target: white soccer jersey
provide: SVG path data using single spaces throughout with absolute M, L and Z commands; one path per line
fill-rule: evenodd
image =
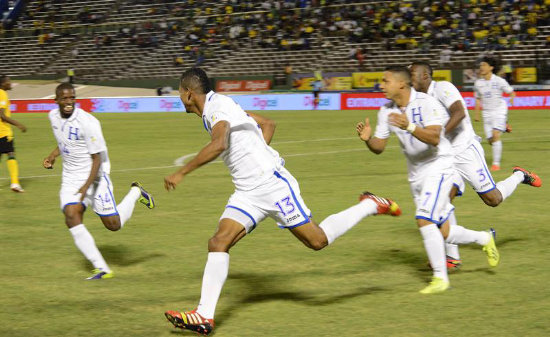
M 62 178 L 63 183 L 79 182 L 84 181 L 89 177 L 92 165 L 92 161 L 91 154 L 101 153 L 101 164 L 98 176 L 110 173 L 110 164 L 106 144 L 102 132 L 100 122 L 93 116 L 82 109 L 76 108 L 69 119 L 62 118 L 59 109 L 57 108 L 49 111 L 49 117 L 54 135 L 56 139 L 63 161 L 63 169 Z
M 466 107 L 466 103 L 457 88 L 451 83 L 447 81 L 432 81 L 428 89 L 428 94 L 438 100 L 447 110 L 449 117 L 450 115 L 450 106 L 457 101 L 461 101 L 464 108 L 465 116 L 459 124 L 450 132 L 445 135 L 450 141 L 454 151 L 457 154 L 465 150 L 475 139 L 475 134 L 468 111 Z
M 491 111 L 507 109 L 507 104 L 503 97 L 503 93 L 511 94 L 514 90 L 505 79 L 494 74 L 493 73 L 488 81 L 483 78 L 477 79 L 474 84 L 474 89 L 475 97 L 481 100 L 482 108 L 483 111 Z
M 234 184 L 237 190 L 250 190 L 271 178 L 276 170 L 281 167 L 283 162 L 278 153 L 265 142 L 261 129 L 254 119 L 248 115 L 234 100 L 227 96 L 210 91 L 207 95 L 202 117 L 205 129 L 211 134 L 214 126 L 222 120 L 228 122 L 230 127 L 229 147 L 221 155 L 230 172 Z
M 395 103 L 391 102 L 381 107 L 378 116 L 377 126 L 374 136 L 381 139 L 389 138 L 391 132 L 395 133 L 399 139 L 402 150 L 407 160 L 409 175 L 409 181 L 416 181 L 432 173 L 448 169 L 452 167 L 453 159 L 453 152 L 450 142 L 444 136 L 444 125 L 449 116 L 444 107 L 434 98 L 424 93 L 418 92 L 411 88 L 410 100 L 406 108 L 405 113 L 409 121 L 421 127 L 436 125 L 442 126 L 439 144 L 435 146 L 422 142 L 408 132 L 397 127 L 389 124 L 389 115 L 392 113 L 402 113 Z

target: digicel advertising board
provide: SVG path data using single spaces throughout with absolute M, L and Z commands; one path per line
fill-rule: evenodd
M 341 93 L 341 110 L 364 110 L 373 109 L 378 110 L 383 105 L 389 102 L 385 97 L 383 93 Z M 513 102 L 513 106 L 510 106 L 510 97 L 503 97 L 508 103 L 510 109 L 550 109 L 550 91 L 517 91 Z M 475 100 L 473 92 L 461 92 L 468 109 L 473 109 L 475 106 Z
M 179 97 L 175 96 L 153 97 L 124 97 L 77 99 L 77 107 L 89 112 L 96 113 L 105 112 L 109 113 L 140 112 L 184 112 L 185 109 Z M 230 95 L 244 110 L 313 110 L 313 94 L 286 94 Z M 377 110 L 388 102 L 383 93 L 320 93 L 319 110 Z M 550 91 L 517 91 L 512 109 L 550 109 Z M 47 112 L 58 107 L 53 99 L 18 100 L 13 99 L 10 106 L 11 111 L 15 113 L 24 113 Z M 473 109 L 475 105 L 475 99 L 472 92 L 463 92 L 462 94 L 469 109 Z M 505 97 L 508 102 L 511 98 Z

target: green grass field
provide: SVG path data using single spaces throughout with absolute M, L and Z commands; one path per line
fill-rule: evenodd
M 367 190 L 396 199 L 404 210 L 400 218 L 380 216 L 367 218 L 333 244 L 318 253 L 307 249 L 287 231 L 278 229 L 271 219 L 262 222 L 255 231 L 231 250 L 231 269 L 217 308 L 215 336 L 550 336 L 549 246 L 550 226 L 547 187 L 550 181 L 550 111 L 511 111 L 512 134 L 503 135 L 503 170 L 493 175 L 496 181 L 506 178 L 514 165 L 520 164 L 538 173 L 546 183 L 539 189 L 522 185 L 498 208 L 487 208 L 471 189 L 455 202 L 459 224 L 474 229 L 496 228 L 502 264 L 490 270 L 479 246 L 462 247 L 463 268 L 451 276 L 452 290 L 436 295 L 418 294 L 432 275 L 414 219 L 414 208 L 406 177 L 405 161 L 394 136 L 382 156 L 373 155 L 356 137 L 354 124 L 367 116 L 375 120 L 376 111 L 327 111 L 263 112 L 279 124 L 272 145 L 286 160 L 286 166 L 300 182 L 303 197 L 318 221 L 355 203 L 360 192 Z M 174 113 L 145 114 L 98 114 L 108 143 L 116 199 L 120 202 L 133 180 L 140 180 L 154 195 L 158 206 L 153 211 L 137 204 L 133 217 L 120 232 L 108 232 L 94 213 L 88 210 L 84 221 L 117 277 L 102 281 L 84 281 L 92 268 L 74 245 L 59 208 L 60 161 L 53 171 L 41 168 L 42 159 L 56 146 L 46 114 L 18 114 L 14 117 L 29 126 L 26 135 L 16 131 L 17 157 L 26 194 L 11 193 L 4 157 L 0 166 L 0 286 L 1 292 L 0 335 L 12 337 L 45 336 L 190 336 L 194 334 L 173 329 L 162 314 L 167 309 L 193 309 L 198 303 L 208 240 L 233 189 L 226 167 L 217 161 L 189 175 L 174 192 L 163 191 L 163 177 L 175 171 L 174 159 L 197 151 L 209 140 L 199 117 Z M 482 135 L 479 122 L 475 129 Z M 484 145 L 488 157 L 491 148 Z

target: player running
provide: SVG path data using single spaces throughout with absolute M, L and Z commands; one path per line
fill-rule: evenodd
M 454 167 L 459 174 L 454 182 L 454 187 L 450 194 L 451 200 L 464 192 L 464 182 L 467 182 L 488 206 L 496 207 L 512 194 L 516 188 L 521 183 L 537 187 L 541 187 L 542 181 L 537 175 L 520 167 L 514 167 L 512 175 L 506 179 L 495 184 L 493 177 L 489 171 L 485 160 L 483 148 L 476 137 L 465 102 L 457 88 L 451 83 L 447 81 L 434 81 L 432 77 L 433 71 L 431 66 L 424 62 L 413 62 L 410 67 L 413 87 L 420 92 L 426 93 L 435 98 L 445 107 L 449 117 L 445 125 L 445 136 L 452 144 L 454 155 Z M 457 268 L 462 262 L 456 245 L 447 244 L 447 268 Z M 458 224 L 453 213 L 449 219 L 451 226 Z
M 474 84 L 474 91 L 476 99 L 475 116 L 475 121 L 479 121 L 480 109 L 480 105 L 482 105 L 483 122 L 485 135 L 492 147 L 493 156 L 492 160 L 491 171 L 496 171 L 500 170 L 500 166 L 502 154 L 502 147 L 501 134 L 507 130 L 507 124 L 508 106 L 502 95 L 505 93 L 510 94 L 510 104 L 513 105 L 513 100 L 515 96 L 514 90 L 505 79 L 496 75 L 498 71 L 496 58 L 491 57 L 484 57 L 480 63 L 479 68 L 479 74 L 481 78 L 477 79 Z
M 10 125 L 13 125 L 20 129 L 22 132 L 26 132 L 26 127 L 21 123 L 12 118 L 11 119 L 10 103 L 7 92 L 12 89 L 11 81 L 9 77 L 5 75 L 0 75 L 0 156 L 5 153 L 8 156 L 7 165 L 11 181 L 10 187 L 12 191 L 21 193 L 25 191 L 21 186 L 19 180 L 19 170 L 18 163 L 15 156 L 15 151 L 13 138 L 13 132 Z
M 310 249 L 319 250 L 330 244 L 366 217 L 379 214 L 398 215 L 402 212 L 396 203 L 388 199 L 379 197 L 367 192 L 362 195 L 359 203 L 339 213 L 331 215 L 318 225 L 311 217 L 311 213 L 301 196 L 298 182 L 284 166 L 284 161 L 274 149 L 269 146 L 275 130 L 274 122 L 264 117 L 246 112 L 230 97 L 216 93 L 210 89 L 210 80 L 201 68 L 192 68 L 181 75 L 179 91 L 187 113 L 193 113 L 202 118 L 204 127 L 211 137 L 211 141 L 190 161 L 173 174 L 164 179 L 165 189 L 174 190 L 185 176 L 205 164 L 221 156 L 230 171 L 236 190 L 230 197 L 220 218 L 217 230 L 208 243 L 208 257 L 204 272 L 200 301 L 196 310 L 186 311 L 166 311 L 165 316 L 174 326 L 207 335 L 213 330 L 215 309 L 229 270 L 229 249 L 237 243 L 267 217 L 273 218 L 278 224 L 280 228 L 287 229 Z
M 62 184 L 60 191 L 60 205 L 65 217 L 65 221 L 77 247 L 95 268 L 94 274 L 87 279 L 91 280 L 111 278 L 114 276 L 98 249 L 93 238 L 83 223 L 83 213 L 90 206 L 98 215 L 107 229 L 114 231 L 120 230 L 130 218 L 133 212 L 135 204 L 138 200 L 150 209 L 154 208 L 153 196 L 143 189 L 140 183 L 134 181 L 130 190 L 121 203 L 117 205 L 113 193 L 113 186 L 109 176 L 110 172 L 110 163 L 106 144 L 99 121 L 89 113 L 76 107 L 76 99 L 74 87 L 69 83 L 63 83 L 56 87 L 56 101 L 59 107 L 50 111 L 49 116 L 52 129 L 58 145 L 43 162 L 43 166 L 48 169 L 52 169 L 56 158 L 61 155 L 63 159 Z
M 371 152 L 378 154 L 384 152 L 390 133 L 395 133 L 399 139 L 402 150 L 407 160 L 411 189 L 416 206 L 416 219 L 433 272 L 432 282 L 419 292 L 424 294 L 439 293 L 449 288 L 450 283 L 448 278 L 444 243 L 466 244 L 475 243 L 482 246 L 487 255 L 489 265 L 495 267 L 499 262 L 499 254 L 495 244 L 493 230 L 486 232 L 470 230 L 460 226 L 449 226 L 448 220 L 455 208 L 450 202 L 449 195 L 453 185 L 453 175 L 456 174 L 453 167 L 453 154 L 451 144 L 444 136 L 444 125 L 447 119 L 447 113 L 441 104 L 431 96 L 418 92 L 410 86 L 411 78 L 409 70 L 404 67 L 392 67 L 385 71 L 381 87 L 390 102 L 380 109 L 375 133 L 373 137 L 368 117 L 364 122 L 358 123 L 356 129 L 360 139 L 364 141 Z

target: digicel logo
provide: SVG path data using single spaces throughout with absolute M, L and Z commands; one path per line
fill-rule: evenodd
M 258 81 L 246 81 L 245 84 L 245 90 L 255 91 L 262 90 L 268 90 L 270 86 L 270 82 L 271 81 L 267 80 Z
M 241 90 L 242 82 L 243 81 L 219 81 L 218 84 L 218 90 L 216 91 L 237 91 Z

